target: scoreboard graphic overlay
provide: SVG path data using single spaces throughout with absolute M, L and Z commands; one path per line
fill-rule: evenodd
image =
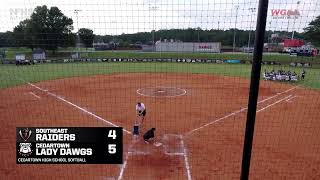
M 16 163 L 19 164 L 122 164 L 123 160 L 123 132 L 121 127 L 27 127 L 16 127 Z

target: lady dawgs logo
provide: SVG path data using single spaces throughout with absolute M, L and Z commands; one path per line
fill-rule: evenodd
M 32 154 L 31 145 L 31 143 L 20 143 L 19 146 L 20 146 L 19 153 L 20 155 L 26 157 Z
M 20 143 L 19 146 L 20 146 L 19 150 L 19 154 L 22 156 L 26 157 L 30 155 L 31 155 L 32 152 L 31 145 L 32 147 L 31 143 Z M 19 133 L 20 137 L 26 142 L 30 137 L 32 133 L 32 131 L 27 128 L 20 130 Z

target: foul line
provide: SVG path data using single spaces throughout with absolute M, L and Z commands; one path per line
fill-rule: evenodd
M 291 100 L 298 97 L 299 96 L 294 96 L 286 100 L 286 102 L 293 102 Z
M 183 137 L 184 136 L 180 135 L 180 142 L 182 146 L 183 150 L 183 153 L 185 165 L 187 173 L 188 180 L 192 180 L 190 169 L 189 163 L 188 160 L 186 146 L 185 148 Z
M 124 162 L 122 166 L 121 165 L 120 173 L 118 179 L 118 180 L 122 180 L 123 179 L 123 175 L 126 167 L 129 155 L 130 154 L 127 154 Z
M 73 103 L 63 98 L 62 97 L 50 92 L 47 90 L 41 88 L 33 84 L 28 82 L 29 85 L 38 89 L 42 91 L 47 93 L 47 94 L 56 98 L 59 100 L 60 100 L 80 110 L 88 114 L 89 115 L 93 116 L 93 117 L 106 123 L 115 127 L 120 127 L 115 124 L 109 121 L 108 121 L 97 115 L 92 112 L 89 111 L 81 107 L 80 107 Z M 129 134 L 131 134 L 131 132 L 123 128 L 123 131 Z
M 286 96 L 286 97 L 279 100 L 267 106 L 256 111 L 257 113 L 262 111 L 268 108 L 281 102 L 290 98 L 292 95 L 288 95 L 290 96 Z
M 40 96 L 39 96 L 32 92 L 29 92 L 29 94 L 30 94 L 39 99 L 40 99 Z
M 199 129 L 205 128 L 205 127 L 220 121 L 225 119 L 231 116 L 233 116 L 244 111 L 248 109 L 248 107 L 244 108 L 242 108 L 239 110 L 233 112 L 225 116 L 208 123 L 204 125 L 190 131 L 185 134 L 188 135 L 189 135 L 196 131 L 201 130 Z M 280 95 L 293 90 L 297 88 L 299 86 L 296 86 L 280 93 L 277 93 L 277 94 L 260 101 L 256 104 L 258 104 L 262 103 L 266 101 L 274 98 Z M 269 106 L 271 105 L 267 106 L 267 107 L 271 107 Z M 260 111 L 261 110 L 257 111 L 260 112 Z M 288 97 L 284 98 L 285 99 Z

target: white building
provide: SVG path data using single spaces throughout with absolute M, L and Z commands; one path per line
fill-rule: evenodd
M 201 52 L 216 53 L 220 53 L 221 51 L 221 43 L 219 42 L 165 42 L 157 41 L 155 44 L 155 48 L 157 52 Z

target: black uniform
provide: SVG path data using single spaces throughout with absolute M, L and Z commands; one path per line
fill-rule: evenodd
M 154 138 L 155 134 L 154 135 L 155 128 L 153 128 L 149 130 L 143 135 L 144 140 L 147 141 L 152 138 Z
M 305 77 L 305 71 L 303 70 L 301 77 L 303 80 Z

